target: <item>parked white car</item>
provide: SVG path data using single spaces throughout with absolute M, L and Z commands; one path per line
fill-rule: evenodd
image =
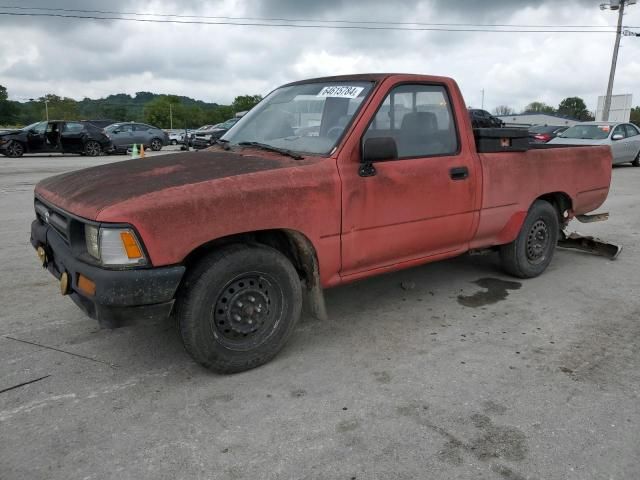
M 594 122 L 584 122 L 573 126 L 563 132 L 555 138 L 547 144 L 585 145 L 610 145 L 613 156 L 613 164 L 630 163 L 636 167 L 640 167 L 640 129 L 635 125 L 628 123 Z

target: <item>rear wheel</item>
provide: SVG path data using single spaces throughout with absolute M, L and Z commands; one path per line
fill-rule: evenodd
M 170 141 L 171 145 L 177 145 L 178 143 L 178 141 L 174 139 Z
M 289 260 L 277 250 L 264 246 L 232 245 L 206 256 L 188 275 L 181 288 L 177 306 L 177 315 L 180 331 L 186 350 L 197 362 L 214 371 L 222 373 L 234 373 L 254 368 L 271 360 L 282 348 L 291 334 L 301 314 L 302 296 L 300 280 L 295 269 Z
M 514 241 L 500 248 L 500 255 L 503 268 L 507 273 L 520 278 L 530 278 L 538 276 L 547 268 L 551 261 L 557 244 L 560 230 L 560 223 L 557 210 L 547 201 L 537 200 L 530 209 L 518 236 Z
M 99 143 L 96 141 L 90 140 L 85 144 L 84 152 L 87 156 L 96 157 L 94 156 L 99 156 L 101 153 L 101 147 Z
M 7 157 L 16 158 L 21 157 L 24 153 L 25 150 L 23 144 L 17 141 L 13 140 L 7 146 L 5 150 L 5 154 Z
M 150 147 L 152 150 L 153 151 L 159 151 L 161 150 L 163 145 L 161 140 L 157 138 L 153 138 L 150 143 Z

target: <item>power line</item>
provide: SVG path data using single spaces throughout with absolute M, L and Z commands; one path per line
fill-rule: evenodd
M 36 7 L 12 6 L 0 5 L 1 9 L 24 10 L 35 10 L 43 12 L 60 12 L 90 14 L 111 15 L 122 15 L 152 17 L 196 19 L 231 20 L 271 22 L 308 22 L 321 24 L 332 23 L 346 24 L 383 25 L 447 26 L 454 27 L 502 27 L 525 28 L 556 28 L 560 29 L 573 28 L 615 28 L 615 26 L 605 25 L 565 25 L 517 24 L 490 24 L 468 23 L 436 23 L 414 22 L 377 21 L 365 20 L 338 20 L 287 18 L 249 17 L 221 16 L 190 15 L 176 14 L 164 14 L 99 10 L 73 9 L 58 8 Z
M 463 28 L 417 27 L 400 27 L 348 25 L 302 24 L 268 23 L 254 22 L 205 21 L 188 20 L 150 19 L 103 16 L 61 14 L 51 13 L 34 13 L 0 12 L 0 15 L 6 16 L 29 17 L 46 17 L 76 19 L 124 21 L 142 23 L 198 25 L 218 25 L 241 26 L 273 27 L 307 29 L 337 29 L 360 30 L 411 31 L 469 32 L 500 33 L 579 33 L 602 34 L 616 33 L 616 30 L 552 30 L 544 29 L 533 30 L 511 29 Z

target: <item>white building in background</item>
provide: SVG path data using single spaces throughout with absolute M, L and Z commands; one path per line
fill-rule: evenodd
M 505 124 L 507 126 L 532 126 L 537 125 L 560 126 L 572 126 L 580 122 L 579 120 L 569 117 L 554 114 L 536 113 L 526 113 L 522 114 L 517 114 L 498 116 Z
M 622 95 L 612 95 L 609 117 L 608 121 L 613 122 L 620 122 L 625 123 L 629 122 L 632 108 L 632 94 L 626 94 Z M 596 112 L 596 121 L 602 121 L 605 100 L 605 96 L 598 96 L 598 106 Z

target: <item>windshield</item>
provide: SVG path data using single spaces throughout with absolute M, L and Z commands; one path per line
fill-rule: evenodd
M 234 125 L 222 138 L 234 145 L 246 142 L 256 142 L 300 153 L 319 154 L 327 154 L 331 152 L 372 88 L 373 82 L 323 82 L 292 85 L 275 90 Z
M 237 123 L 239 119 L 235 119 L 235 118 L 226 121 L 220 124 L 216 125 L 216 128 L 224 129 L 228 129 L 232 127 L 235 123 Z
M 23 131 L 28 131 L 33 129 L 41 123 L 43 122 L 37 122 L 32 124 L 31 124 L 22 128 Z
M 581 125 L 576 125 L 568 129 L 558 136 L 563 138 L 578 139 L 583 139 L 602 140 L 608 138 L 609 135 L 614 126 L 610 125 L 604 125 L 585 124 Z

